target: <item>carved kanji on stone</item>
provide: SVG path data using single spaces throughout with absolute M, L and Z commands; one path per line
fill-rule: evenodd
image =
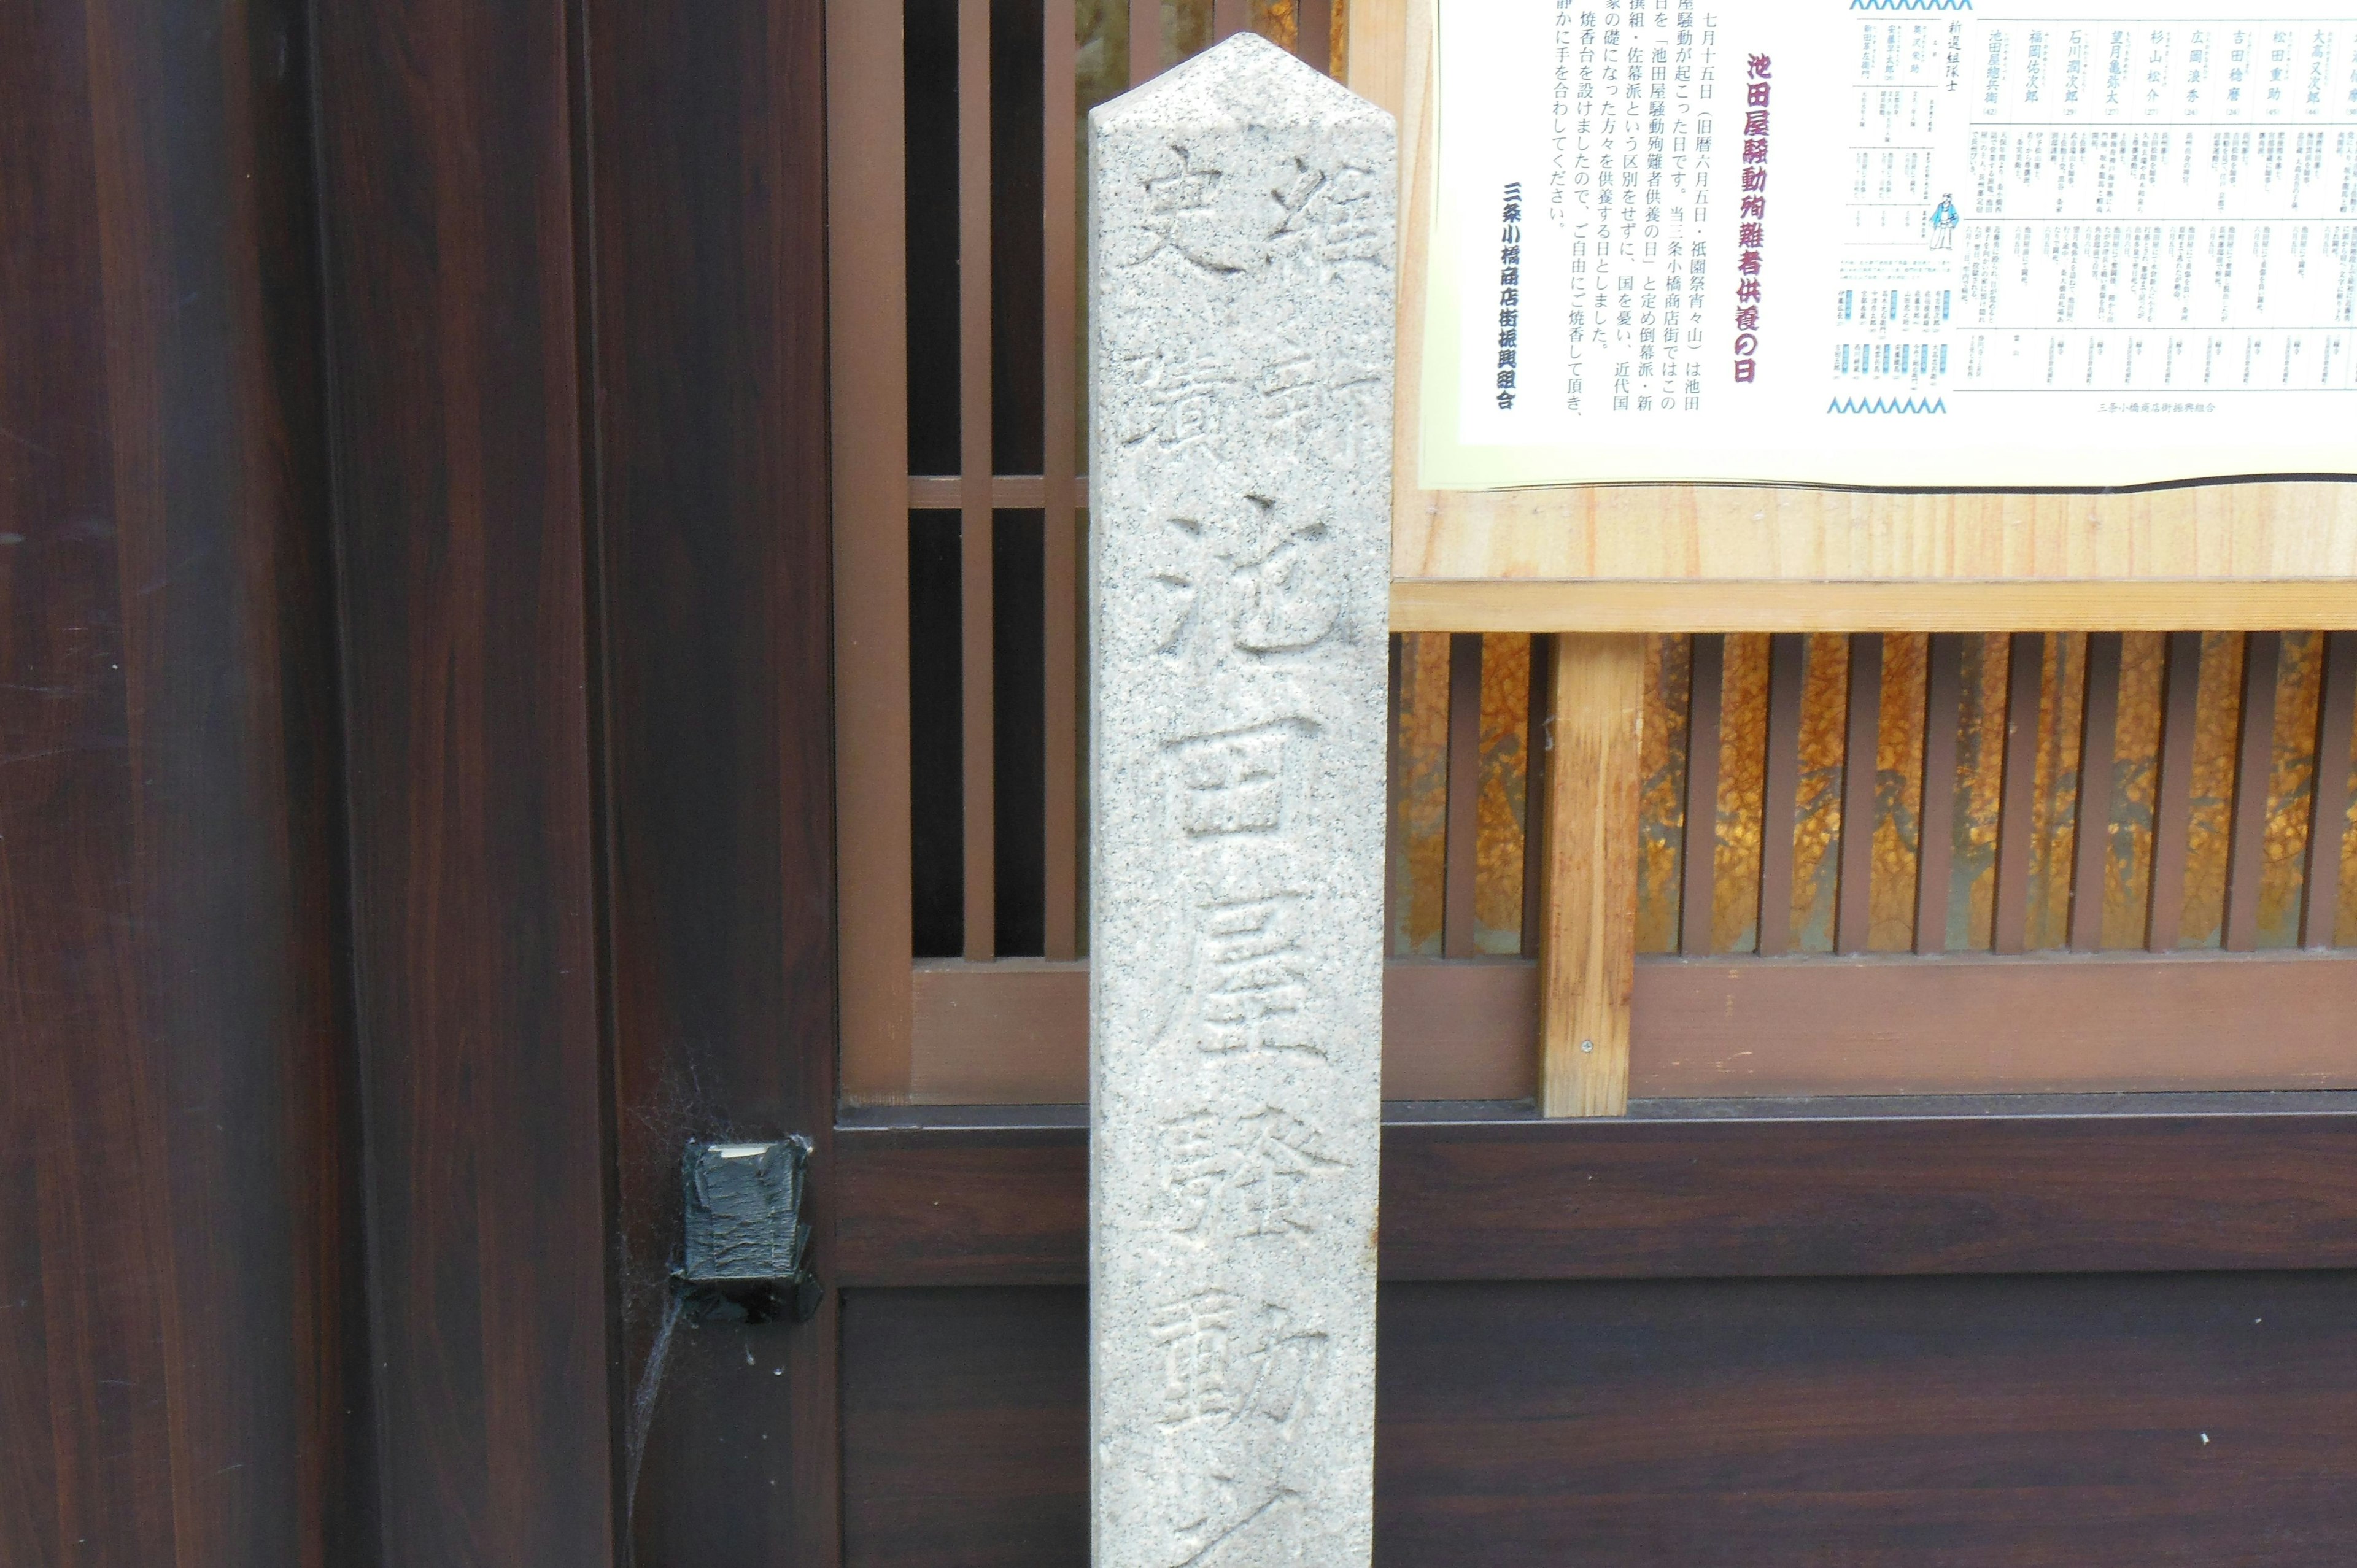
M 1093 390 L 1091 568 L 1093 1560 L 1099 1568 L 1364 1568 L 1371 1554 L 1375 1192 L 1379 1130 L 1395 162 L 1390 118 L 1266 42 L 1242 34 L 1091 115 Z

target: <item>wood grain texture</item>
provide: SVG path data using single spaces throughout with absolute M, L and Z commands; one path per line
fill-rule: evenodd
M 2345 1559 L 2357 1466 L 2357 1381 L 2350 1359 L 2357 1275 L 2320 1273 L 2159 1277 L 1394 1286 L 1383 1294 L 1378 1396 L 1377 1561 L 1390 1567 L 1597 1563 L 1653 1568 L 1798 1568 L 1830 1563 L 1940 1563 L 1944 1568 L 2137 1568 L 2159 1563 L 2262 1563 L 2319 1568 Z
M 655 8 L 592 3 L 588 16 L 597 371 L 609 918 L 613 998 L 619 1386 L 627 1534 L 637 1562 L 834 1562 L 839 1551 L 834 1299 L 809 1324 L 679 1326 L 651 1372 L 681 1240 L 680 1153 L 688 1138 L 813 1137 L 813 1267 L 831 1283 L 835 965 L 828 491 L 824 72 L 818 0 L 759 0 L 700 14 L 694 27 Z M 882 539 L 844 532 L 861 566 L 906 548 L 906 512 L 881 502 Z M 853 628 L 859 681 L 905 667 L 905 631 L 891 658 Z M 866 815 L 866 852 L 909 821 L 888 789 Z M 904 430 L 887 420 L 883 472 L 906 463 Z M 896 329 L 865 370 L 904 368 Z M 844 487 L 851 505 L 875 489 L 854 473 Z M 839 39 L 846 69 L 859 65 L 857 38 Z M 905 1007 L 906 935 L 897 968 Z M 865 239 L 836 236 L 854 257 Z
M 2297 953 L 2150 955 L 2090 955 L 1638 959 L 1630 1016 L 1629 1092 L 1639 1097 L 2357 1088 L 2357 1054 L 2348 1047 L 2342 1020 L 2357 1004 L 2357 959 Z M 919 1017 L 916 1104 L 1079 1104 L 1086 1099 L 1086 967 L 1005 961 L 989 966 L 924 963 L 913 974 Z M 1391 1100 L 1510 1100 L 1534 1094 L 1540 969 L 1525 960 L 1466 961 L 1394 961 L 1385 967 L 1384 1095 Z
M 552 1 L 490 7 L 438 0 L 395 7 L 334 0 L 317 8 L 320 165 L 350 801 L 355 993 L 369 1155 L 372 1317 L 383 1552 L 394 1563 L 605 1563 L 613 1556 L 619 1503 L 609 1412 L 608 1142 L 596 919 L 584 478 L 576 173 L 570 13 Z
M 845 1312 L 845 1568 L 1085 1568 L 1088 1562 L 1086 1322 L 1083 1293 L 1071 1288 L 987 1291 L 861 1291 L 852 1297 Z
M 1690 691 L 1686 788 L 1683 822 L 1680 950 L 1691 957 L 1711 951 L 1716 896 L 1716 875 L 1726 646 L 1723 636 L 1705 633 L 1693 638 Z
M 842 1079 L 847 1095 L 892 1094 L 909 1082 L 910 1017 L 907 964 L 913 949 L 910 772 L 908 467 L 909 459 L 905 80 L 899 13 L 859 0 L 825 0 L 830 372 L 839 928 Z
M 1454 960 L 1469 959 L 1474 954 L 1480 757 L 1483 639 L 1477 635 L 1450 638 L 1442 933 L 1442 957 Z
M 1384 1132 L 1381 1272 L 1388 1281 L 2049 1273 L 2357 1267 L 2357 1117 L 2348 1095 L 2301 1097 L 2333 1108 L 2256 1112 L 2233 1097 L 2102 1097 L 2052 1102 L 2003 1098 L 1956 1102 L 1799 1101 L 1758 1109 L 1716 1101 L 1690 1118 L 1663 1119 L 1655 1104 L 1629 1118 L 1544 1119 L 1531 1109 L 1467 1117 L 1457 1107 L 1390 1106 Z M 1080 1110 L 1006 1112 L 1022 1123 L 957 1122 L 839 1129 L 843 1278 L 847 1287 L 1080 1284 L 1085 1278 L 1087 1131 Z
M 1752 632 L 1893 632 L 2173 630 L 2192 628 L 2232 630 L 2357 627 L 2357 583 L 2317 578 L 2265 582 L 2104 579 L 2092 581 L 1869 581 L 1844 573 L 1824 573 L 1785 580 L 1732 575 L 1703 580 L 1560 580 L 1520 576 L 1495 580 L 1394 577 L 1390 621 L 1394 631 Z M 1628 524 L 1631 533 L 1645 533 L 1653 524 L 1642 519 Z
M 1617 1115 L 1625 1110 L 1628 1094 L 1630 1020 L 1636 941 L 1638 801 L 1641 789 L 1644 644 L 1636 637 L 1562 635 L 1555 639 L 1546 827 L 1548 845 L 1541 948 L 1540 1101 L 1549 1116 Z
M 2001 790 L 1994 887 L 1993 949 L 1996 953 L 2017 955 L 2028 950 L 2031 854 L 2037 830 L 2034 819 L 2040 723 L 2040 696 L 2045 639 L 2036 632 L 2017 632 L 2009 636 Z
M 942 960 L 920 961 L 909 974 L 914 1015 L 912 1079 L 901 1095 L 853 1103 L 938 1105 L 1078 1103 L 1087 1100 L 1087 965 L 1004 959 L 984 966 Z M 1395 959 L 1386 965 L 1384 985 L 1384 1094 L 1391 1099 L 1512 1099 L 1531 1096 L 1537 1078 L 1537 965 L 1510 959 L 1462 963 Z
M 2342 1560 L 2352 1470 L 2351 1275 L 2260 1273 L 2130 1279 L 1703 1281 L 1536 1284 L 1390 1284 L 1382 1292 L 1374 1561 L 1387 1568 L 1602 1562 L 1644 1568 L 1936 1562 L 1973 1568 L 2140 1568 L 2158 1562 L 2260 1562 L 2324 1567 Z M 1080 1290 L 863 1292 L 849 1313 L 847 1394 L 856 1409 L 845 1484 L 857 1563 L 1080 1568 L 1086 1563 L 1085 1352 Z
M 1958 780 L 1957 763 L 1963 707 L 1963 665 L 1966 639 L 1960 633 L 1932 634 L 1927 653 L 1925 736 L 1914 950 L 1928 957 L 1943 953 L 1947 948 Z
M 979 478 L 992 472 L 993 441 L 991 0 L 956 0 L 959 381 L 958 430 L 963 472 Z M 985 486 L 966 486 L 960 523 L 961 638 L 963 895 L 963 957 L 978 961 L 995 957 L 996 920 L 994 512 Z
M 2357 1087 L 2357 1058 L 2345 1021 L 2357 1007 L 2357 961 L 2295 954 L 2150 956 L 2126 953 L 2102 957 L 2053 954 L 2018 959 L 1881 957 L 1778 961 L 1653 961 L 1639 966 L 1631 1076 L 1633 1094 L 1664 1096 L 2263 1090 Z
M 1043 949 L 1050 961 L 1078 957 L 1082 861 L 1080 803 L 1081 539 L 1076 508 L 1082 503 L 1076 471 L 1084 460 L 1080 451 L 1078 159 L 1077 94 L 1061 87 L 1076 81 L 1076 0 L 1044 0 L 1042 81 L 1054 86 L 1045 93 L 1042 119 L 1043 261 L 1042 307 L 1043 485 Z
M 2168 636 L 2162 728 L 2154 808 L 2153 865 L 2147 919 L 2147 949 L 2165 953 L 2177 948 L 2184 917 L 2192 811 L 2193 768 L 2199 725 L 2198 697 L 2201 668 L 2201 635 L 2198 632 L 2178 631 Z
M 1766 957 L 1790 952 L 1792 944 L 1795 842 L 1802 770 L 1802 740 L 1808 638 L 1780 633 L 1771 640 L 1766 713 L 1764 784 L 1762 796 L 1760 886 L 1756 951 Z
M 2089 638 L 2074 845 L 2074 862 L 2069 929 L 2072 949 L 2095 952 L 2102 945 L 2122 679 L 2123 639 L 2118 633 L 2095 633 Z
M 158 8 L 96 0 L 0 12 L 0 1561 L 12 1564 L 327 1564 L 371 1562 L 367 1353 L 350 1040 L 342 985 L 337 719 L 306 8 L 272 0 Z
M 2326 950 L 2334 944 L 2342 892 L 2342 856 L 2348 820 L 2352 734 L 2357 731 L 2357 636 L 2335 632 L 2329 637 L 2319 707 L 2319 764 L 2315 777 L 2308 852 L 2308 881 L 2302 912 L 2301 946 Z
M 1868 950 L 1872 910 L 1872 883 L 1883 681 L 1883 643 L 1879 634 L 1854 634 L 1849 639 L 1846 740 L 1844 753 L 1840 863 L 1836 927 L 1836 950 L 1855 954 Z
M 2260 632 L 2245 638 L 2238 754 L 2236 761 L 2222 946 L 2232 951 L 2251 951 L 2257 946 L 2262 878 L 2265 868 L 2269 784 L 2273 763 L 2278 682 L 2284 642 L 2280 632 Z

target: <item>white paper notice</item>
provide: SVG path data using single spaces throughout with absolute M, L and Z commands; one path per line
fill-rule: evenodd
M 1771 480 L 1906 486 L 2109 486 L 2218 476 L 2357 471 L 2357 5 L 2289 3 L 2244 16 L 2213 0 L 2180 5 L 2071 0 L 1438 0 L 1438 179 L 1426 308 L 1422 479 L 1437 489 L 1618 480 Z

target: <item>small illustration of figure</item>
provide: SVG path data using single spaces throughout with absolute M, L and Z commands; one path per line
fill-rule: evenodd
M 1930 248 L 1936 250 L 1949 250 L 1953 248 L 1953 234 L 1961 220 L 1951 194 L 1944 193 L 1931 215 L 1931 229 Z

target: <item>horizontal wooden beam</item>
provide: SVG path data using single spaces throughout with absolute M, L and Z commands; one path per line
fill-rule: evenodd
M 1047 504 L 1047 489 L 1044 475 L 996 475 L 988 478 L 988 505 L 995 510 L 1042 510 Z M 965 484 L 961 475 L 908 477 L 908 507 L 913 510 L 960 510 L 964 504 Z M 1084 510 L 1088 503 L 1088 479 L 1084 475 L 1073 479 L 1074 504 Z
M 1889 632 L 2341 629 L 2357 627 L 2357 579 L 2319 579 L 1857 581 L 1462 579 L 1394 578 L 1390 622 L 1394 632 Z
M 2357 952 L 2150 954 L 1641 959 L 1637 965 L 1629 1090 L 1632 1097 L 2357 1089 Z M 993 965 L 928 961 L 915 966 L 911 1101 L 921 1104 L 1049 1104 L 1086 1100 L 1086 964 L 1005 960 Z M 1533 1095 L 1537 1079 L 1537 974 L 1529 960 L 1394 962 L 1386 967 L 1384 1093 L 1391 1100 L 1512 1100 Z
M 1515 1116 L 1437 1119 L 1394 1105 L 1383 1128 L 1381 1271 L 1386 1280 L 1475 1280 L 2345 1268 L 2357 1266 L 2357 1095 L 2302 1095 L 2296 1109 L 2249 1114 L 2225 1102 L 2250 1097 L 2107 1097 L 2105 1111 L 2083 1101 L 1882 1103 L 1869 1115 L 1832 1101 L 1784 1102 L 1768 1113 L 1715 1101 L 1705 1115 L 1666 1121 L 1641 1103 L 1631 1119 L 1542 1120 L 1526 1108 Z M 834 1282 L 847 1287 L 1084 1283 L 1087 1219 L 1084 1113 L 1076 1109 L 929 1122 L 852 1119 L 835 1132 Z

